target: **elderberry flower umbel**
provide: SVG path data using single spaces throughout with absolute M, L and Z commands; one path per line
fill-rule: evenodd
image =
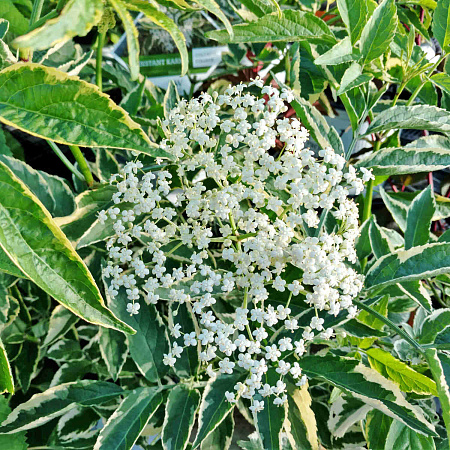
M 204 372 L 211 377 L 240 371 L 246 375 L 225 398 L 234 403 L 239 396 L 252 400 L 252 412 L 260 411 L 264 404 L 261 398 L 273 396 L 276 406 L 286 402 L 286 382 L 290 380 L 300 386 L 307 381 L 301 370 L 301 358 L 313 340 L 333 338 L 333 328 L 326 328 L 328 319 L 343 313 L 353 318 L 358 311 L 351 301 L 360 293 L 363 280 L 349 264 L 356 262 L 355 241 L 358 234 L 358 209 L 348 194 L 358 195 L 372 174 L 364 169 L 361 178 L 346 160 L 329 148 L 319 151 L 318 157 L 304 145 L 309 135 L 297 119 L 281 117 L 294 97 L 290 90 L 266 86 L 258 78 L 247 85 L 230 86 L 223 95 L 200 94 L 199 99 L 181 100 L 163 124 L 166 137 L 160 147 L 173 156 L 173 161 L 160 164 L 156 170 L 144 171 L 141 162 L 130 162 L 110 181 L 118 188 L 113 197 L 115 206 L 100 213 L 100 221 L 113 221 L 114 236 L 106 242 L 110 260 L 103 274 L 110 279 L 109 294 L 114 299 L 121 287 L 126 291 L 130 303 L 121 306 L 131 314 L 139 314 L 139 304 L 164 302 L 189 304 L 199 332 L 184 332 L 174 315 L 171 336 L 184 339 L 171 344 L 171 351 L 164 358 L 164 363 L 173 366 L 186 347 L 197 347 Z

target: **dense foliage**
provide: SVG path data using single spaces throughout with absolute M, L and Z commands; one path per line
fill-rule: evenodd
M 450 449 L 450 199 L 450 62 L 450 2 L 446 0 L 339 0 L 335 3 L 263 0 L 221 3 L 211 0 L 107 0 L 3 0 L 0 4 L 0 352 L 0 448 L 131 450 L 137 445 L 144 449 L 364 449 Z M 180 92 L 172 80 L 165 91 L 141 74 L 140 55 L 147 51 L 140 20 L 152 34 L 162 33 L 179 51 L 181 73 L 193 78 L 191 93 Z M 198 84 L 182 17 L 218 18 L 225 30 L 193 30 L 209 42 L 229 45 L 219 67 Z M 126 32 L 127 56 L 120 61 L 104 49 Z M 344 117 L 347 129 L 337 130 L 337 119 Z

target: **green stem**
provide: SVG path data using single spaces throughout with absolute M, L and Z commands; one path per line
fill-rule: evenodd
M 101 92 L 102 90 L 102 52 L 105 41 L 106 32 L 100 32 L 98 35 L 97 43 L 96 60 L 96 83 Z
M 291 77 L 290 76 L 290 59 L 289 50 L 287 50 L 287 52 L 285 56 L 285 63 L 286 81 L 286 85 L 289 86 L 290 86 Z
M 37 21 L 39 20 L 42 10 L 44 2 L 44 0 L 36 0 L 34 1 L 29 23 L 30 27 Z
M 391 107 L 395 106 L 399 98 L 399 97 L 404 89 L 406 85 L 407 84 L 402 83 L 399 88 L 394 98 Z
M 92 186 L 94 182 L 93 177 L 86 160 L 79 147 L 75 145 L 69 145 L 69 147 L 79 166 L 80 170 L 83 175 L 85 180 L 89 187 L 93 187 Z
M 66 167 L 80 180 L 83 181 L 86 179 L 84 177 L 76 168 L 67 158 L 60 149 L 55 143 L 51 141 L 47 141 L 47 142 Z
M 33 322 L 29 311 L 18 288 L 16 284 L 10 289 L 15 292 L 14 293 L 15 299 L 16 297 L 25 315 L 27 322 L 29 323 Z
M 384 323 L 394 331 L 401 336 L 416 349 L 419 353 L 424 354 L 424 350 L 407 332 L 400 328 L 396 325 L 390 320 L 369 306 L 364 303 L 357 300 L 353 300 L 353 303 L 361 309 L 371 314 L 377 318 Z
M 38 20 L 32 25 L 31 24 L 28 31 L 31 31 L 41 26 L 46 22 L 51 19 L 55 18 L 59 15 L 58 12 L 59 11 L 54 10 L 50 12 L 43 17 L 42 17 Z
M 374 180 L 370 179 L 368 183 L 366 189 L 366 194 L 364 200 L 364 205 L 362 217 L 361 221 L 363 223 L 368 219 L 371 217 L 372 211 L 371 212 L 373 196 Z M 373 152 L 374 150 L 374 152 L 379 150 L 381 145 L 381 141 L 377 140 L 374 145 Z

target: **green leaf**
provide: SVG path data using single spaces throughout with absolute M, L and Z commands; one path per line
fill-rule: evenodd
M 302 123 L 308 130 L 312 138 L 318 143 L 321 148 L 332 147 L 337 154 L 344 155 L 344 147 L 342 141 L 337 132 L 336 129 L 328 124 L 321 113 L 315 107 L 298 95 L 294 94 L 296 98 L 291 103 L 291 104 Z
M 178 91 L 176 85 L 173 80 L 170 80 L 169 83 L 168 87 L 164 96 L 163 106 L 164 108 L 164 115 L 167 120 L 169 118 L 169 114 L 172 109 L 176 107 L 176 106 L 179 101 L 179 96 Z
M 420 280 L 413 281 L 403 282 L 397 285 L 408 297 L 414 300 L 427 311 L 431 312 L 433 308 L 431 299 L 427 291 Z
M 62 337 L 68 332 L 71 327 L 77 323 L 79 319 L 77 315 L 73 314 L 72 312 L 61 305 L 57 305 L 54 309 L 50 317 L 49 325 L 49 329 L 44 341 L 43 346 L 48 346 L 52 344 L 57 340 Z
M 76 242 L 92 225 L 97 219 L 98 214 L 101 210 L 106 209 L 113 205 L 112 196 L 116 190 L 115 186 L 106 185 L 95 189 L 85 191 L 76 197 L 76 209 L 71 215 L 64 217 L 55 219 L 56 224 L 61 227 L 62 231 L 66 234 L 70 241 Z
M 366 0 L 338 0 L 337 3 L 338 9 L 342 20 L 345 24 L 351 39 L 351 44 L 355 44 L 359 39 L 362 31 L 367 21 L 368 11 Z
M 174 366 L 174 369 L 177 375 L 181 378 L 188 378 L 196 375 L 199 363 L 199 359 L 198 346 L 188 346 L 190 347 L 185 347 L 181 355 L 177 360 Z M 193 313 L 190 305 L 185 303 L 181 304 L 172 302 L 169 307 L 170 312 L 169 319 L 169 326 L 173 326 L 173 324 L 179 324 L 184 333 L 190 333 L 196 331 Z M 184 347 L 184 340 L 182 335 L 179 338 L 175 340 L 180 347 Z
M 230 23 L 227 17 L 221 9 L 219 5 L 216 1 L 212 0 L 194 0 L 206 10 L 215 15 L 224 25 L 231 38 L 233 38 L 233 28 Z M 272 4 L 276 5 L 276 1 L 273 0 Z
M 372 408 L 371 406 L 360 400 L 340 393 L 337 399 L 333 399 L 330 410 L 330 416 L 327 425 L 332 434 L 336 438 L 342 438 L 354 425 L 358 426 Z
M 433 15 L 432 31 L 434 36 L 437 40 L 444 51 L 448 52 L 450 48 L 450 0 L 438 0 L 436 8 Z
M 375 450 L 385 450 L 385 444 L 387 435 L 390 427 L 393 420 L 388 416 L 377 410 L 371 410 L 367 415 L 365 423 L 365 432 L 368 448 Z
M 405 281 L 418 280 L 431 277 L 450 272 L 450 243 L 440 242 L 414 247 L 408 250 L 399 250 L 394 252 L 379 259 L 367 272 L 365 283 L 366 288 L 371 288 L 384 286 Z
M 0 433 L 4 434 L 8 434 L 30 429 L 40 426 L 50 421 L 54 418 L 62 415 L 77 405 L 85 406 L 96 405 L 108 401 L 117 397 L 123 393 L 122 389 L 115 384 L 102 381 L 83 380 L 78 382 L 63 384 L 50 389 L 42 393 L 35 394 L 31 399 L 21 404 L 16 408 L 12 412 L 0 427 Z
M 117 13 L 122 23 L 126 34 L 129 66 L 130 66 L 131 80 L 137 80 L 139 75 L 139 57 L 140 51 L 138 38 L 139 34 L 132 18 L 125 6 L 120 0 L 110 0 L 111 4 Z
M 106 328 L 101 328 L 100 330 L 99 345 L 101 354 L 107 368 L 109 374 L 110 374 L 114 381 L 116 381 L 126 360 L 128 353 L 128 346 L 126 336 L 122 333 Z
M 273 404 L 273 399 L 267 397 L 263 398 L 264 405 L 264 409 L 257 413 L 257 417 L 256 426 L 260 437 L 263 443 L 263 449 L 281 449 L 281 433 L 285 419 L 286 412 L 283 405 L 279 406 Z
M 27 32 L 29 27 L 29 21 L 16 6 L 12 0 L 2 0 L 0 3 L 0 17 L 7 20 L 10 24 L 10 28 L 12 33 L 17 34 L 23 34 Z
M 232 375 L 224 374 L 220 374 L 216 379 L 209 382 L 204 390 L 199 413 L 199 425 L 197 434 L 192 447 L 194 449 L 199 446 L 202 441 L 216 428 L 233 409 L 235 405 L 226 400 L 225 395 L 225 391 L 233 392 L 236 383 L 245 379 L 246 374 L 236 371 Z
M 387 254 L 392 252 L 393 250 L 390 245 L 389 241 L 382 229 L 377 223 L 375 219 L 372 216 L 369 231 L 369 237 L 373 253 L 376 259 L 378 259 Z
M 72 193 L 68 185 L 62 178 L 39 171 L 34 169 L 30 166 L 23 162 L 11 157 L 0 155 L 0 161 L 7 165 L 15 175 L 25 183 L 28 187 L 39 199 L 50 213 L 54 216 L 64 216 L 72 213 L 75 208 L 75 201 Z
M 442 170 L 450 166 L 450 148 L 441 148 L 437 147 L 423 148 L 414 148 L 412 144 L 411 146 L 385 148 L 371 154 L 367 157 L 357 163 L 354 167 L 361 167 L 372 168 L 373 172 L 375 176 L 408 174 L 413 173 L 435 171 Z
M 335 43 L 336 40 L 333 34 L 324 21 L 317 17 L 312 13 L 295 10 L 284 10 L 281 17 L 275 13 L 266 15 L 254 22 L 244 24 L 240 24 L 233 27 L 234 35 L 232 38 L 226 30 L 211 31 L 205 35 L 209 38 L 224 43 L 286 42 L 302 41 L 306 40 L 311 43 L 322 43 L 326 42 Z
M 278 9 L 275 5 L 275 2 L 270 0 L 243 0 L 239 3 L 242 3 L 248 9 L 259 18 L 265 15 L 273 13 L 278 11 Z
M 380 348 L 371 348 L 366 351 L 369 358 L 369 362 L 371 367 L 376 370 L 384 376 L 398 384 L 401 390 L 405 392 L 413 392 L 420 395 L 432 395 L 437 396 L 436 383 L 425 375 L 417 372 L 406 364 Z
M 316 418 L 311 407 L 312 400 L 308 390 L 308 385 L 306 384 L 299 388 L 290 383 L 287 384 L 288 392 L 288 401 L 285 406 L 286 412 L 286 419 L 284 425 L 288 439 L 292 447 L 304 450 L 319 450 Z
M 434 343 L 436 339 L 442 332 L 447 331 L 450 324 L 450 309 L 443 308 L 435 311 L 430 315 L 426 317 L 422 324 L 420 336 L 418 336 L 418 340 L 420 344 L 430 344 Z
M 110 417 L 101 431 L 96 442 L 93 450 L 128 450 L 132 448 L 150 419 L 164 398 L 158 388 L 151 387 L 142 387 L 134 390 L 129 394 L 125 398 L 114 413 Z
M 225 418 L 208 436 L 201 445 L 201 450 L 228 450 L 231 444 L 234 432 L 234 428 L 235 424 L 232 412 L 225 417 Z
M 375 10 L 372 15 L 363 28 L 361 35 L 361 53 L 363 65 L 375 59 L 384 54 L 389 47 L 390 43 L 394 37 L 397 26 L 396 6 L 394 0 L 383 0 Z
M 20 432 L 20 433 L 9 435 L 0 435 L 0 448 L 10 450 L 27 450 L 28 446 L 26 440 L 25 432 Z M 0 395 L 0 423 L 4 421 L 7 417 L 10 414 L 11 410 L 5 397 Z
M 57 44 L 66 42 L 75 36 L 85 36 L 91 29 L 95 25 L 102 19 L 103 3 L 101 0 L 69 0 L 58 17 L 47 21 L 43 26 L 34 30 L 23 36 L 21 36 L 14 41 L 15 48 L 29 48 L 33 50 L 43 50 L 52 47 Z
M 414 106 L 396 106 L 389 108 L 378 114 L 366 130 L 365 135 L 377 132 L 398 129 L 415 129 L 441 132 L 445 133 L 450 131 L 450 112 L 434 106 L 424 105 L 416 105 Z
M 75 314 L 92 323 L 120 330 L 126 332 L 134 332 L 131 328 L 119 320 L 107 309 L 91 274 L 68 240 L 39 201 L 31 192 L 4 164 L 0 162 L 0 245 L 17 267 L 30 279 L 42 289 Z
M 325 356 L 305 356 L 298 360 L 304 374 L 311 378 L 321 378 L 377 409 L 409 426 L 413 429 L 427 435 L 436 435 L 433 425 L 426 420 L 419 408 L 407 402 L 403 394 L 395 383 L 386 379 L 377 372 L 354 359 L 340 357 L 329 354 Z
M 391 196 L 388 195 L 384 189 L 380 185 L 380 193 L 384 203 L 387 208 L 391 214 L 393 218 L 399 227 L 403 232 L 406 230 L 407 220 L 406 221 L 407 213 L 407 207 L 401 202 Z
M 34 378 L 40 356 L 40 350 L 39 343 L 25 340 L 22 345 L 21 352 L 15 360 L 16 377 L 20 384 L 22 390 L 25 394 L 30 387 L 31 381 Z
M 26 277 L 11 260 L 1 247 L 0 248 L 0 272 L 6 273 L 13 276 L 21 278 L 26 278 Z
M 5 36 L 8 31 L 9 27 L 9 23 L 6 19 L 0 18 L 0 39 L 4 39 Z
M 408 450 L 412 449 L 417 450 L 435 450 L 436 448 L 432 437 L 424 436 L 414 431 L 400 422 L 395 420 L 394 420 L 389 430 L 384 449 Z
M 131 10 L 141 12 L 151 21 L 156 25 L 162 28 L 168 32 L 174 41 L 180 53 L 182 66 L 181 75 L 185 75 L 187 73 L 189 65 L 189 58 L 184 36 L 183 34 L 172 19 L 145 0 L 121 0 L 125 7 Z
M 450 76 L 444 72 L 440 72 L 430 77 L 430 79 L 434 85 L 441 89 L 448 94 L 450 94 Z
M 14 393 L 14 383 L 10 365 L 8 359 L 4 346 L 2 341 L 0 339 L 0 390 L 3 394 L 3 392 L 8 392 L 12 394 Z
M 360 233 L 356 241 L 355 249 L 359 260 L 361 261 L 372 253 L 371 245 L 369 237 L 369 233 L 371 222 L 370 220 L 366 220 L 360 227 Z
M 166 329 L 155 306 L 153 305 L 142 304 L 138 315 L 130 315 L 126 310 L 126 306 L 128 302 L 127 296 L 124 288 L 120 288 L 118 294 L 112 302 L 109 298 L 107 288 L 109 283 L 104 279 L 106 295 L 108 300 L 108 305 L 123 321 L 136 330 L 136 334 L 128 336 L 128 341 L 130 353 L 139 370 L 149 381 L 154 382 L 165 375 L 168 370 L 168 366 L 163 363 L 163 355 L 169 353 L 169 345 Z
M 194 423 L 196 414 L 200 401 L 200 396 L 197 390 L 189 389 L 186 385 L 180 384 L 170 391 L 166 406 L 166 411 L 162 434 L 162 443 L 165 450 L 183 450 L 187 447 L 189 439 Z
M 317 65 L 334 65 L 341 64 L 346 62 L 353 61 L 356 59 L 352 45 L 349 37 L 346 37 L 340 41 L 336 44 L 329 50 L 322 54 L 313 61 Z
M 374 337 L 384 337 L 388 335 L 388 334 L 382 331 L 369 326 L 355 319 L 352 319 L 347 322 L 339 326 L 349 335 L 362 339 Z
M 434 379 L 437 381 L 437 386 L 438 394 L 442 410 L 442 416 L 444 420 L 448 436 L 450 432 L 450 358 L 447 354 L 439 353 L 434 349 L 430 348 L 425 351 L 425 355 L 430 369 Z
M 67 145 L 71 144 L 86 147 L 120 148 L 139 151 L 154 156 L 168 156 L 168 154 L 153 144 L 138 125 L 132 121 L 126 112 L 112 102 L 109 96 L 100 92 L 96 86 L 52 68 L 30 63 L 18 63 L 0 72 L 0 84 L 2 88 L 0 94 L 0 121 L 33 135 Z
M 372 79 L 372 75 L 364 74 L 362 72 L 362 67 L 358 63 L 354 63 L 345 71 L 341 81 L 340 87 L 337 92 L 337 95 L 341 95 L 345 93 L 350 90 L 360 86 L 366 83 Z
M 430 231 L 431 223 L 436 207 L 434 195 L 430 185 L 418 195 L 415 198 L 408 209 L 407 216 L 407 223 L 404 238 L 405 236 L 405 250 L 428 243 L 430 236 Z

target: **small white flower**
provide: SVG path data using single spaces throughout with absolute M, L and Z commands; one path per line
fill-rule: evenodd
M 129 315 L 137 315 L 139 312 L 140 308 L 140 304 L 138 303 L 128 303 L 127 306 L 127 312 L 131 314 Z

